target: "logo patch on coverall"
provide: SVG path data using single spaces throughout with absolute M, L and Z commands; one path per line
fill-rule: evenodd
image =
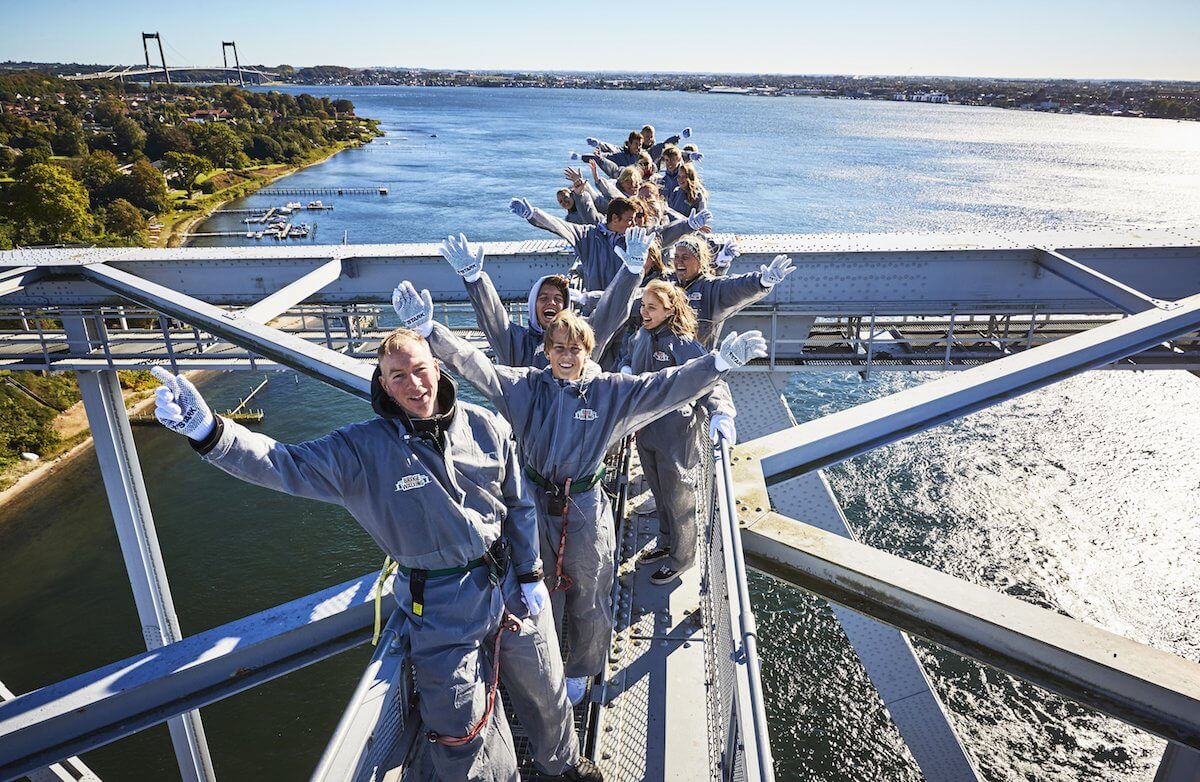
M 703 297 L 701 292 L 698 291 L 687 294 L 690 301 L 700 301 Z
M 408 491 L 422 487 L 426 485 L 430 482 L 430 478 L 424 474 L 413 474 L 405 476 L 396 483 L 395 491 Z
M 665 362 L 669 360 L 669 357 L 667 353 L 663 351 L 657 351 L 653 354 L 653 358 L 657 361 L 661 362 Z
M 577 420 L 588 421 L 592 421 L 597 418 L 597 414 L 595 410 L 588 408 L 583 408 L 576 411 L 573 417 Z

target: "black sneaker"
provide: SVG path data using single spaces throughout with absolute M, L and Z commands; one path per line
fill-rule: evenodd
M 568 769 L 559 775 L 553 776 L 544 774 L 540 772 L 535 772 L 534 777 L 535 782 L 603 782 L 604 776 L 596 764 L 588 758 L 581 755 L 573 768 Z
M 679 577 L 679 571 L 673 570 L 668 565 L 663 565 L 650 576 L 651 583 L 658 585 L 666 584 Z
M 669 549 L 659 548 L 643 554 L 638 559 L 639 564 L 648 564 L 659 561 L 666 558 L 670 555 Z

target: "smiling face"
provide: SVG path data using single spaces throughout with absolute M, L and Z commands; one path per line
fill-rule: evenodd
M 642 325 L 648 330 L 653 330 L 661 326 L 674 311 L 660 296 L 651 292 L 646 292 L 643 297 L 640 313 L 642 320 Z
M 536 313 L 539 324 L 544 330 L 557 314 L 566 307 L 566 300 L 561 288 L 548 281 L 540 286 L 535 302 Z
M 701 268 L 700 260 L 695 253 L 688 245 L 678 244 L 674 246 L 673 263 L 677 278 L 686 285 L 700 275 Z
M 388 396 L 410 416 L 416 418 L 430 418 L 436 413 L 437 395 L 440 371 L 438 362 L 432 355 L 427 344 L 422 341 L 404 341 L 378 359 L 382 385 Z
M 576 341 L 568 341 L 565 336 L 553 339 L 548 352 L 548 357 L 553 376 L 557 379 L 564 380 L 578 380 L 582 376 L 584 367 L 589 353 L 585 346 Z
M 607 227 L 612 231 L 619 234 L 624 234 L 627 229 L 635 224 L 637 210 L 631 209 L 623 213 L 610 215 L 607 222 Z
M 571 192 L 564 188 L 557 191 L 556 197 L 561 207 L 569 211 L 574 207 L 574 201 Z

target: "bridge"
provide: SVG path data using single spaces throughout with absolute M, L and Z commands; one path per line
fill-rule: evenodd
M 241 67 L 235 41 L 222 41 L 223 66 L 206 66 L 188 65 L 167 67 L 162 39 L 159 33 L 154 33 L 141 33 L 145 58 L 145 66 L 113 66 L 104 71 L 92 73 L 80 73 L 62 77 L 66 80 L 77 81 L 96 79 L 137 79 L 144 77 L 150 79 L 155 76 L 161 76 L 167 83 L 171 83 L 171 72 L 212 72 L 224 74 L 228 80 L 236 75 L 238 83 L 244 86 L 248 74 L 259 84 L 278 79 L 278 74 L 257 69 Z M 147 43 L 150 39 L 157 42 L 161 66 L 157 68 L 151 66 L 151 57 Z M 234 56 L 234 66 L 229 65 L 227 53 L 231 49 Z
M 979 779 L 971 754 L 988 750 L 964 745 L 908 642 L 915 635 L 1167 740 L 1156 781 L 1194 782 L 1200 763 L 1200 664 L 858 543 L 821 469 L 1090 369 L 1200 370 L 1200 230 L 1024 234 L 740 236 L 735 273 L 787 251 L 798 269 L 728 328 L 762 328 L 773 344 L 770 356 L 730 378 L 744 441 L 732 449 L 716 443 L 702 474 L 701 562 L 672 593 L 651 589 L 630 564 L 652 540 L 658 523 L 625 514 L 629 459 L 613 470 L 622 565 L 613 603 L 617 621 L 608 665 L 579 716 L 583 745 L 611 779 L 774 779 L 746 570 L 752 566 L 827 599 L 922 773 L 931 782 Z M 53 249 L 0 252 L 0 367 L 76 371 L 149 651 L 0 703 L 0 780 L 17 776 L 166 721 L 185 781 L 214 779 L 198 708 L 365 642 L 371 634 L 374 573 L 191 637 L 181 637 L 115 370 L 160 362 L 173 370 L 277 368 L 305 373 L 361 399 L 368 394 L 374 349 L 388 327 L 361 320 L 386 308 L 399 278 L 431 290 L 441 318 L 472 334 L 462 282 L 429 244 L 273 248 Z M 403 622 L 394 614 L 313 776 L 315 780 L 423 779 L 423 745 L 406 665 Z M 945 371 L 925 384 L 797 425 L 779 393 L 792 372 Z M 565 243 L 540 241 L 485 243 L 490 275 L 517 318 L 532 282 L 571 263 Z M 287 313 L 286 326 L 266 325 Z

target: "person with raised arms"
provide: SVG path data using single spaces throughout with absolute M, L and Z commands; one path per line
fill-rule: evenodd
M 580 751 L 565 688 L 559 646 L 543 578 L 536 510 L 521 474 L 509 425 L 494 413 L 458 399 L 455 382 L 440 367 L 424 337 L 408 329 L 396 329 L 381 342 L 371 388 L 375 418 L 340 428 L 321 438 L 297 444 L 281 443 L 213 413 L 190 381 L 155 366 L 151 371 L 164 384 L 156 390 L 156 416 L 165 427 L 185 436 L 204 460 L 239 479 L 292 495 L 344 506 L 397 565 L 393 591 L 404 615 L 421 715 L 434 767 L 442 780 L 518 782 L 517 760 L 503 705 L 497 702 L 497 679 L 503 680 L 514 711 L 529 734 L 536 766 L 546 780 L 603 781 L 602 773 Z
M 676 242 L 672 250 L 674 272 L 667 278 L 683 290 L 697 317 L 696 341 L 710 351 L 719 337 L 725 320 L 745 307 L 765 297 L 773 287 L 794 271 L 791 260 L 785 255 L 778 255 L 768 264 L 761 265 L 759 271 L 730 276 L 714 276 L 711 248 L 707 240 L 699 235 L 690 235 Z M 737 253 L 735 244 L 730 262 Z
M 463 279 L 478 322 L 498 362 L 507 366 L 531 366 L 542 369 L 549 364 L 544 348 L 544 331 L 558 313 L 584 298 L 581 292 L 571 289 L 567 278 L 561 275 L 549 275 L 539 278 L 531 288 L 528 299 L 529 323 L 524 326 L 514 323 L 487 273 L 483 269 L 486 254 L 480 245 L 472 246 L 462 233 L 457 237 L 448 237 L 439 248 L 440 253 Z M 587 319 L 596 336 L 596 347 L 591 358 L 604 366 L 600 359 L 613 337 L 625 324 L 630 315 L 637 289 L 643 274 L 642 265 L 630 269 L 627 253 L 622 269 L 594 304 Z M 631 227 L 624 232 L 626 245 L 636 247 L 647 241 L 645 229 Z
M 596 345 L 588 323 L 569 311 L 561 311 L 545 329 L 544 338 L 550 365 L 544 369 L 499 366 L 445 326 L 434 322 L 432 300 L 427 290 L 418 293 L 406 280 L 393 293 L 393 306 L 405 326 L 428 336 L 433 353 L 479 390 L 512 426 L 523 466 L 538 508 L 543 557 L 556 617 L 567 614 L 568 656 L 565 665 L 568 695 L 573 704 L 583 699 L 588 678 L 603 671 L 613 625 L 611 590 L 614 574 L 614 529 L 609 502 L 602 488 L 604 453 L 619 440 L 658 417 L 710 391 L 725 372 L 766 354 L 766 345 L 760 333 L 730 334 L 717 352 L 664 371 L 635 377 L 603 372 L 587 358 Z M 626 264 L 642 266 L 646 246 L 640 243 L 625 254 Z

